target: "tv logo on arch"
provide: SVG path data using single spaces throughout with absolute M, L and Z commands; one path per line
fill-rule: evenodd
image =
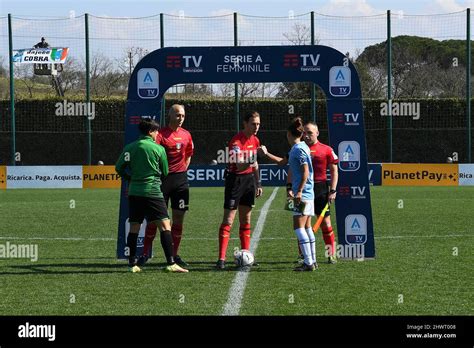
M 330 94 L 335 97 L 344 97 L 349 95 L 351 91 L 351 71 L 349 67 L 341 66 L 333 66 L 329 72 L 329 86 Z
M 349 214 L 345 219 L 345 234 L 346 242 L 350 244 L 362 244 L 366 243 L 367 239 L 367 220 L 365 216 L 361 214 Z
M 138 71 L 137 76 L 137 82 L 138 96 L 143 99 L 153 99 L 158 97 L 159 85 L 159 75 L 157 70 L 153 68 L 143 68 Z
M 338 192 L 339 196 L 344 197 L 349 197 L 352 199 L 366 199 L 367 186 L 341 186 L 338 188 Z
M 166 57 L 166 67 L 169 69 L 182 69 L 183 72 L 194 73 L 199 73 L 203 72 L 201 65 L 202 59 L 202 55 L 198 56 L 186 55 L 181 56 L 179 55 L 170 55 Z
M 332 117 L 332 121 L 334 124 L 338 123 L 342 123 L 346 126 L 359 126 L 359 113 L 333 113 Z
M 319 61 L 320 57 L 320 54 L 313 55 L 313 54 L 299 54 L 287 53 L 289 54 L 284 54 L 283 59 L 283 66 L 286 68 L 295 68 L 300 67 L 300 71 L 320 71 L 320 66 L 318 66 Z
M 343 141 L 338 145 L 339 168 L 343 171 L 357 171 L 360 167 L 360 146 L 358 142 L 354 141 Z

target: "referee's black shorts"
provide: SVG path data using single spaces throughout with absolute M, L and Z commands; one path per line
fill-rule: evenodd
M 227 173 L 225 180 L 225 189 L 224 208 L 227 209 L 233 210 L 237 209 L 239 205 L 248 206 L 252 208 L 255 206 L 255 202 L 256 188 L 255 178 L 254 173 L 237 175 L 233 173 Z
M 171 201 L 171 208 L 176 210 L 187 211 L 189 208 L 189 185 L 187 177 L 187 172 L 172 173 L 169 173 L 164 179 L 161 187 L 167 207 L 170 199 Z
M 315 216 L 319 216 L 328 202 L 329 194 L 329 189 L 328 184 L 325 180 L 324 182 L 315 182 L 314 185 L 314 192 L 315 196 L 314 203 Z M 330 216 L 330 210 L 329 207 L 325 214 L 325 217 Z
M 129 196 L 129 223 L 137 223 L 141 224 L 144 218 L 146 218 L 148 222 L 167 220 L 169 219 L 169 217 L 167 209 L 166 204 L 163 198 L 153 197 L 133 196 Z

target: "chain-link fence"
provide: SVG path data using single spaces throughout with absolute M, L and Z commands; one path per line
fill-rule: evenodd
M 70 18 L 28 17 L 9 16 L 0 19 L 0 164 L 78 164 L 103 160 L 112 163 L 123 146 L 124 109 L 129 77 L 138 61 L 150 52 L 161 47 L 196 46 L 214 46 L 323 45 L 332 47 L 346 54 L 356 66 L 361 80 L 369 161 L 422 162 L 440 162 L 455 151 L 460 161 L 472 162 L 471 117 L 469 102 L 471 78 L 470 71 L 470 10 L 460 12 L 437 15 L 411 15 L 389 12 L 371 16 L 347 17 L 330 16 L 313 12 L 302 14 L 289 13 L 287 17 L 266 17 L 232 13 L 211 17 L 191 17 L 179 15 L 160 14 L 139 18 L 114 18 L 85 15 Z M 261 138 L 283 152 L 285 128 L 289 118 L 296 115 L 315 120 L 320 124 L 322 141 L 328 141 L 325 96 L 319 88 L 308 83 L 257 83 L 250 84 L 192 84 L 172 87 L 166 94 L 166 107 L 173 100 L 180 100 L 186 105 L 188 118 L 185 125 L 193 134 L 197 147 L 204 147 L 217 130 L 222 135 L 216 142 L 227 139 L 236 131 L 240 114 L 252 106 L 262 114 Z M 29 49 L 41 40 L 43 36 L 51 47 L 69 47 L 69 55 L 56 80 L 52 76 L 36 74 L 32 64 L 9 64 L 10 50 Z M 95 105 L 94 119 L 57 115 L 58 104 L 86 101 L 88 94 Z M 196 162 L 208 162 L 213 154 L 196 156 Z M 300 105 L 294 114 L 288 114 L 286 105 Z M 11 87 L 14 91 L 13 100 L 9 97 Z

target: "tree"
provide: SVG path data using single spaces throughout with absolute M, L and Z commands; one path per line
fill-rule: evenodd
M 361 91 L 364 98 L 386 98 L 386 88 L 387 82 L 386 69 L 377 66 L 375 67 L 371 66 L 364 60 L 359 60 L 359 59 L 350 57 L 348 53 L 346 53 L 350 60 L 354 65 L 358 73 L 361 84 Z M 356 49 L 356 57 L 360 57 L 360 51 Z
M 81 89 L 85 89 L 85 77 L 86 73 L 75 57 L 68 57 L 67 61 L 64 65 L 63 70 L 60 74 L 60 76 L 62 83 L 62 87 L 65 94 L 67 92 L 72 93 L 80 93 Z
M 263 87 L 263 83 L 240 83 L 238 84 L 239 88 L 239 96 L 241 100 L 246 98 L 247 97 L 258 97 L 261 95 L 261 91 Z
M 20 82 L 21 85 L 24 86 L 28 97 L 32 99 L 34 91 L 38 83 L 38 78 L 33 72 L 33 64 L 17 64 L 14 68 L 14 79 Z M 22 89 L 18 88 L 15 93 L 17 97 L 22 98 Z
M 127 74 L 120 72 L 117 67 L 114 70 L 114 65 L 112 60 L 101 53 L 95 53 L 92 57 L 90 66 L 91 66 L 90 72 L 91 90 L 92 94 L 110 97 L 115 92 L 124 90 L 122 86 L 127 85 Z
M 5 57 L 1 56 L 0 57 L 0 77 L 5 77 L 7 74 L 7 69 L 5 67 Z
M 279 98 L 300 99 L 311 98 L 312 83 L 304 82 L 284 82 L 279 85 L 278 91 L 276 95 Z M 311 44 L 311 33 L 310 28 L 306 24 L 296 23 L 293 26 L 291 31 L 287 33 L 283 33 L 283 35 L 288 41 L 294 45 L 307 45 Z M 324 96 L 320 90 L 316 92 L 319 96 L 319 98 L 324 98 Z M 319 39 L 315 39 L 315 44 L 319 43 Z
M 392 98 L 428 97 L 461 96 L 464 88 L 464 83 L 462 77 L 466 61 L 465 54 L 465 40 L 447 40 L 441 41 L 433 39 L 414 36 L 399 36 L 392 39 Z M 386 73 L 386 41 L 378 44 L 366 47 L 358 57 L 355 64 L 358 68 L 364 96 L 378 97 L 372 86 L 387 88 L 387 80 L 382 78 Z
M 296 23 L 292 26 L 292 31 L 291 31 L 287 33 L 283 33 L 283 35 L 288 41 L 294 45 L 307 45 L 311 44 L 311 37 L 310 26 L 309 28 L 306 24 Z
M 218 93 L 223 97 L 230 97 L 234 96 L 235 90 L 234 84 L 226 83 L 222 84 L 219 84 L 218 87 Z
M 184 87 L 184 91 L 183 93 L 188 96 L 193 96 L 197 97 L 202 96 L 200 97 L 207 96 L 212 96 L 212 91 L 210 85 L 206 84 L 185 84 Z
M 150 52 L 146 48 L 132 46 L 125 49 L 122 57 L 117 60 L 119 70 L 124 74 L 127 74 L 129 78 L 137 63 Z

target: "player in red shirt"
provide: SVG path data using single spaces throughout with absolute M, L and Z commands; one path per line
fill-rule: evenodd
M 229 144 L 229 152 L 228 167 L 226 171 L 225 183 L 224 216 L 219 231 L 219 256 L 216 267 L 219 271 L 225 269 L 226 252 L 230 236 L 230 231 L 238 208 L 239 211 L 239 235 L 241 243 L 241 249 L 250 249 L 250 238 L 251 232 L 250 227 L 252 207 L 254 207 L 255 197 L 260 197 L 263 192 L 259 176 L 257 157 L 257 150 L 260 146 L 260 141 L 256 136 L 260 126 L 260 116 L 258 112 L 253 111 L 246 114 L 244 118 L 244 129 L 232 138 Z
M 315 215 L 319 216 L 328 202 L 331 204 L 336 200 L 336 190 L 338 179 L 338 158 L 331 147 L 318 141 L 319 132 L 318 127 L 314 122 L 307 122 L 304 127 L 305 133 L 305 141 L 310 148 L 314 173 L 315 209 Z M 321 228 L 329 263 L 336 263 L 335 238 L 331 223 L 330 210 L 328 209 L 325 214 L 320 226 Z M 328 188 L 327 169 L 329 168 L 331 176 L 330 184 Z
M 174 104 L 169 110 L 169 121 L 168 126 L 160 129 L 157 137 L 156 142 L 165 148 L 167 155 L 169 170 L 168 176 L 164 178 L 161 189 L 163 193 L 166 204 L 171 200 L 172 216 L 172 225 L 171 230 L 173 242 L 173 254 L 175 262 L 182 267 L 187 267 L 188 265 L 178 254 L 183 231 L 184 216 L 189 206 L 189 185 L 187 177 L 187 170 L 193 155 L 194 147 L 191 135 L 188 131 L 181 127 L 185 118 L 185 110 L 183 105 Z M 140 263 L 145 263 L 150 254 L 152 244 L 156 234 L 156 228 L 152 224 L 148 224 L 146 229 L 143 253 Z

